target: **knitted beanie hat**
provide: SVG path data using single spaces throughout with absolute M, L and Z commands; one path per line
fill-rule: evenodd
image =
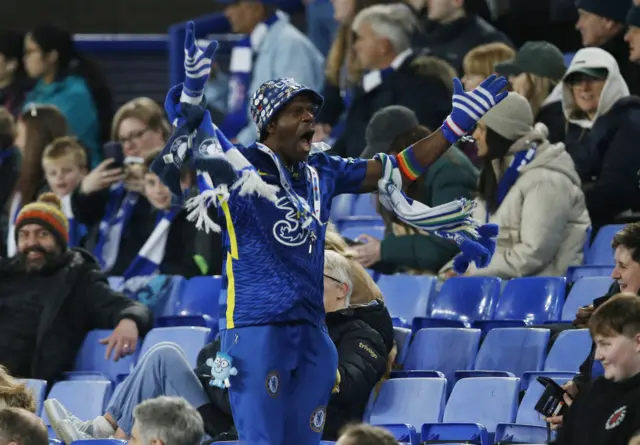
M 52 233 L 62 247 L 67 247 L 69 240 L 69 223 L 67 218 L 62 210 L 62 204 L 60 199 L 55 193 L 44 193 L 38 199 L 38 201 L 25 205 L 20 211 L 17 217 L 15 225 L 15 236 L 17 241 L 19 229 L 23 226 L 29 224 L 36 224 L 44 227 Z
M 534 117 L 529 102 L 522 96 L 516 93 L 510 92 L 504 99 L 481 118 L 481 121 L 489 128 L 509 140 L 514 141 L 525 135 L 531 130 L 534 123 Z
M 576 0 L 575 4 L 578 9 L 582 9 L 586 11 L 622 24 L 626 23 L 626 17 L 628 12 L 632 5 L 631 0 Z

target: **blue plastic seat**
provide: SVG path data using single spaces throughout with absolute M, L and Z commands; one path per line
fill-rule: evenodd
M 123 445 L 128 442 L 125 440 L 113 439 L 99 439 L 81 440 L 77 440 L 71 443 L 74 445 Z
M 415 334 L 404 362 L 404 370 L 433 370 L 442 372 L 448 380 L 450 390 L 453 386 L 454 377 L 457 370 L 473 370 L 480 341 L 481 333 L 479 329 L 451 328 L 430 328 L 420 330 Z
M 89 420 L 99 416 L 103 415 L 111 394 L 111 382 L 105 380 L 101 381 L 79 380 L 75 381 L 61 381 L 54 384 L 47 398 L 48 399 L 56 399 L 65 406 L 64 407 L 81 420 Z M 50 425 L 44 410 L 42 417 L 46 425 Z
M 497 425 L 495 438 L 496 442 L 525 443 L 544 443 L 547 439 L 546 425 L 542 416 L 535 410 L 535 406 L 545 388 L 538 382 L 534 380 L 525 393 L 517 413 L 515 423 L 502 423 Z M 553 380 L 560 385 L 564 384 L 568 379 L 566 378 L 554 378 Z
M 27 388 L 32 392 L 35 398 L 36 406 L 36 415 L 40 416 L 42 410 L 43 402 L 45 399 L 45 395 L 47 387 L 47 381 L 43 380 L 35 379 L 23 379 L 19 381 L 24 383 Z
M 375 200 L 376 198 L 371 194 L 362 194 L 360 195 L 356 195 L 352 210 L 352 216 L 379 216 L 376 209 Z
M 576 280 L 571 289 L 562 309 L 561 320 L 566 321 L 573 321 L 577 312 L 580 307 L 591 305 L 594 299 L 601 297 L 606 294 L 613 283 L 611 278 L 607 277 L 584 277 Z
M 446 405 L 442 424 L 433 423 L 422 425 L 422 441 L 460 442 L 469 441 L 483 445 L 490 445 L 498 423 L 514 423 L 518 407 L 519 379 L 512 377 L 489 377 L 485 378 L 469 378 L 457 382 Z
M 384 222 L 381 217 L 371 216 L 354 216 L 343 218 L 338 221 L 337 225 L 339 229 L 340 233 L 342 233 L 347 230 L 350 230 L 349 235 L 354 235 L 352 236 L 342 235 L 346 237 L 352 239 L 363 233 L 369 234 L 367 231 L 371 229 L 376 230 L 379 228 L 384 226 Z M 365 231 L 358 234 L 352 233 L 357 230 Z M 381 238 L 373 234 L 371 235 L 377 238 Z
M 330 213 L 330 219 L 335 223 L 344 218 L 351 216 L 356 197 L 356 195 L 348 194 L 344 194 L 336 196 L 332 201 Z
M 566 282 L 564 277 L 525 277 L 510 280 L 506 285 L 496 305 L 494 316 L 492 320 L 481 320 L 474 323 L 474 327 L 481 328 L 485 333 L 495 327 L 525 326 L 532 324 L 541 324 L 550 320 L 559 320 L 565 297 Z
M 219 314 L 218 316 L 219 298 L 222 285 L 222 280 L 221 276 L 197 276 L 186 281 L 180 293 L 166 305 L 164 315 L 158 319 L 158 327 L 193 326 L 208 327 L 217 333 Z
M 457 379 L 487 375 L 500 376 L 512 376 L 519 377 L 528 371 L 539 371 L 543 368 L 546 351 L 551 332 L 547 329 L 533 328 L 498 328 L 489 331 L 476 357 L 475 367 L 473 371 L 459 371 L 455 373 Z
M 617 224 L 613 225 L 607 225 L 600 228 L 588 251 L 584 261 L 584 265 L 615 265 L 613 248 L 611 246 L 611 242 L 615 234 L 624 228 L 625 225 L 621 224 Z
M 419 434 L 414 426 L 407 424 L 386 424 L 384 425 L 376 425 L 389 431 L 399 443 L 405 444 L 416 445 L 420 445 L 420 438 Z
M 171 342 L 176 344 L 181 348 L 192 367 L 196 368 L 197 357 L 200 351 L 208 342 L 211 330 L 203 327 L 170 327 L 166 328 L 154 328 L 145 337 L 140 353 L 140 358 L 156 344 L 163 342 Z
M 181 276 L 169 275 L 155 275 L 151 276 L 133 277 L 126 281 L 123 286 L 122 291 L 125 295 L 146 305 L 150 308 L 155 315 L 162 315 L 181 292 L 185 282 L 185 278 Z
M 394 338 L 396 345 L 398 349 L 398 353 L 395 361 L 399 364 L 403 364 L 408 352 L 409 346 L 411 339 L 411 330 L 406 328 L 398 327 L 394 327 Z
M 474 320 L 483 320 L 492 318 L 495 303 L 500 294 L 501 280 L 495 277 L 451 277 L 444 283 L 439 293 L 433 296 L 429 305 L 429 312 L 428 317 L 422 317 L 414 320 L 413 329 L 414 333 L 421 328 L 434 327 L 470 327 L 470 323 Z
M 354 241 L 356 241 L 361 235 L 366 234 L 371 236 L 381 241 L 384 237 L 384 227 L 380 221 L 372 221 L 369 223 L 362 223 L 362 221 L 355 225 L 350 226 L 340 230 L 340 234 L 344 237 Z
M 86 335 L 83 343 L 76 356 L 73 372 L 65 373 L 66 379 L 85 379 L 102 380 L 106 379 L 115 382 L 119 374 L 124 374 L 129 373 L 134 366 L 137 359 L 137 352 L 131 355 L 120 358 L 117 362 L 111 360 L 105 360 L 106 349 L 107 345 L 101 344 L 99 341 L 110 336 L 113 330 L 93 330 Z M 136 349 L 139 351 L 140 347 L 140 341 Z
M 383 383 L 379 393 L 370 410 L 369 423 L 377 425 L 390 424 L 407 424 L 419 429 L 422 424 L 427 423 L 440 422 L 442 419 L 445 403 L 447 381 L 443 378 L 411 378 L 409 379 L 392 379 Z
M 436 278 L 431 276 L 397 275 L 384 275 L 379 278 L 377 284 L 384 297 L 385 303 L 391 315 L 395 317 L 399 317 L 405 320 L 409 327 L 415 317 L 426 316 L 430 297 L 435 292 Z
M 585 277 L 610 277 L 613 271 L 613 265 L 605 265 L 601 266 L 597 265 L 585 265 L 583 266 L 573 266 L 568 268 L 566 275 L 568 283 L 572 283 L 580 278 Z

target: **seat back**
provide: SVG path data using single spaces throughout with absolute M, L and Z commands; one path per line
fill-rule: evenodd
M 497 303 L 494 320 L 524 320 L 527 324 L 542 323 L 549 320 L 558 320 L 564 302 L 566 282 L 564 277 L 526 277 L 511 279 L 506 285 Z
M 613 282 L 610 277 L 582 277 L 575 281 L 563 306 L 561 320 L 566 321 L 573 321 L 577 312 L 580 307 L 591 305 L 594 299 L 601 297 L 607 293 Z
M 438 295 L 434 296 L 430 304 L 429 316 L 434 318 L 458 320 L 467 323 L 476 320 L 486 320 L 492 317 L 497 299 L 500 294 L 501 280 L 495 277 L 453 277 L 445 281 Z
M 41 414 L 43 402 L 45 399 L 45 395 L 47 387 L 47 381 L 43 380 L 35 379 L 24 379 L 20 381 L 22 381 L 25 385 L 33 394 L 35 399 L 36 405 L 36 415 L 40 416 Z
M 571 371 L 578 372 L 581 365 L 589 354 L 592 346 L 592 340 L 588 329 L 572 329 L 563 331 L 559 334 L 550 351 L 545 362 L 544 371 Z
M 588 266 L 573 266 L 569 267 L 566 274 L 568 283 L 573 283 L 578 279 L 582 277 L 610 277 L 612 273 L 614 265 L 605 265 L 601 266 L 595 265 L 590 265 Z
M 171 342 L 176 344 L 181 348 L 190 364 L 194 368 L 196 367 L 197 357 L 201 349 L 207 344 L 211 330 L 203 327 L 169 327 L 165 328 L 154 328 L 145 337 L 140 353 L 140 358 L 155 345 L 162 342 Z
M 616 233 L 624 228 L 623 224 L 614 224 L 601 227 L 598 232 L 585 257 L 584 262 L 585 265 L 615 265 L 613 250 L 611 246 L 611 242 Z
M 343 218 L 351 216 L 353 206 L 357 195 L 347 194 L 343 194 L 337 196 L 332 200 L 330 213 L 330 217 L 333 222 L 336 223 Z
M 541 371 L 544 363 L 545 355 L 551 332 L 547 329 L 531 328 L 497 328 L 489 331 L 477 355 L 475 366 L 475 370 L 492 371 L 507 371 L 519 377 L 526 371 Z
M 535 410 L 535 406 L 542 395 L 545 387 L 536 380 L 533 380 L 526 391 L 518 409 L 516 420 L 516 424 L 529 425 L 545 426 L 545 424 L 543 416 Z M 561 385 L 568 381 L 568 378 L 555 378 L 552 380 Z
M 169 275 L 156 275 L 152 276 L 134 277 L 126 281 L 123 286 L 122 291 L 125 295 L 146 305 L 150 308 L 155 315 L 164 315 L 171 303 L 179 296 L 186 281 L 184 277 Z
M 442 372 L 449 381 L 453 381 L 455 371 L 473 369 L 480 341 L 481 333 L 480 329 L 450 328 L 430 328 L 419 330 L 415 335 L 407 354 L 404 364 L 404 370 L 433 370 Z
M 56 399 L 62 403 L 65 408 L 81 420 L 89 420 L 104 414 L 105 409 L 111 393 L 111 382 L 107 381 L 91 380 L 71 380 L 67 381 L 61 381 L 54 384 L 47 398 L 48 399 Z M 44 413 L 43 419 L 46 425 L 51 425 Z
M 400 317 L 411 323 L 414 317 L 426 316 L 430 297 L 435 289 L 436 281 L 436 277 L 428 276 L 402 275 L 384 275 L 379 278 L 377 283 L 384 297 L 385 303 L 391 315 L 395 317 Z
M 353 241 L 356 241 L 361 235 L 365 234 L 377 239 L 382 240 L 384 237 L 384 227 L 380 221 L 349 221 L 349 224 L 340 229 L 340 233 L 343 237 Z
M 187 280 L 179 295 L 166 310 L 164 315 L 208 315 L 214 320 L 218 321 L 218 314 L 219 298 L 222 285 L 222 276 L 197 276 Z M 171 313 L 165 313 L 171 310 Z
M 108 345 L 100 344 L 100 340 L 109 337 L 113 331 L 111 330 L 93 330 L 86 335 L 82 345 L 76 356 L 74 367 L 73 371 L 92 371 L 99 372 L 113 382 L 115 382 L 118 375 L 129 373 L 135 365 L 137 354 L 126 356 L 121 358 L 116 362 L 112 360 L 105 360 L 106 346 Z M 139 351 L 139 344 L 137 349 Z
M 374 403 L 369 418 L 369 423 L 377 425 L 386 424 L 409 424 L 418 429 L 425 423 L 441 422 L 444 407 L 447 381 L 443 378 L 398 378 L 384 382 Z
M 359 195 L 356 195 L 352 210 L 352 216 L 379 216 L 376 209 L 375 196 L 371 194 L 363 194 Z
M 398 351 L 396 362 L 400 364 L 404 363 L 405 358 L 408 352 L 409 344 L 411 340 L 411 330 L 406 328 L 398 327 L 394 327 L 394 338 Z
M 458 381 L 455 385 L 445 408 L 443 422 L 448 423 L 478 423 L 484 426 L 490 434 L 494 432 L 498 423 L 512 423 L 515 419 L 518 407 L 519 379 L 512 377 L 483 377 L 481 378 L 469 378 Z

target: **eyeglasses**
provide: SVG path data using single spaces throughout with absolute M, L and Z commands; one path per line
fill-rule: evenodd
M 119 142 L 124 145 L 126 142 L 130 142 L 143 136 L 149 129 L 148 127 L 144 127 L 146 128 L 132 132 L 126 137 L 119 138 Z
M 343 284 L 341 283 L 343 282 L 327 274 L 324 274 L 324 277 L 328 278 L 333 281 L 339 284 Z

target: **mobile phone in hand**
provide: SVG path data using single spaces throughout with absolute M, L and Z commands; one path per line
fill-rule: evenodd
M 105 159 L 113 159 L 114 161 L 111 165 L 112 168 L 122 168 L 124 165 L 125 156 L 124 155 L 122 144 L 118 142 L 113 141 L 105 143 L 103 147 L 103 152 Z

